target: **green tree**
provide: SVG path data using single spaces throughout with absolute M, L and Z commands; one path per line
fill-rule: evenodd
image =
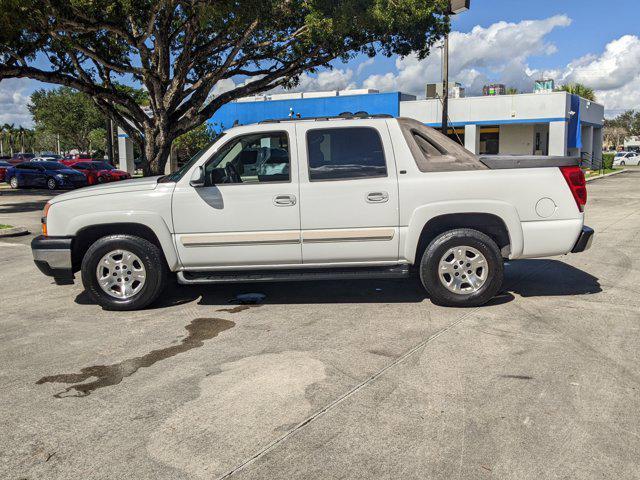
M 215 2 L 197 0 L 0 0 L 0 78 L 25 77 L 74 88 L 89 95 L 101 111 L 115 121 L 144 151 L 148 163 L 143 166 L 146 174 L 162 172 L 173 140 L 205 122 L 223 105 L 236 99 L 282 86 L 289 87 L 296 85 L 301 74 L 329 66 L 333 60 L 347 60 L 360 53 L 373 56 L 377 53 L 403 56 L 415 52 L 419 58 L 425 57 L 434 43 L 449 30 L 449 0 L 219 0 Z M 117 82 L 144 88 L 148 93 L 149 109 L 142 107 L 134 96 L 118 87 Z M 213 90 L 221 85 L 229 88 Z
M 594 90 L 582 84 L 578 83 L 570 83 L 558 87 L 557 91 L 565 91 L 569 93 L 574 94 L 591 101 L 595 102 L 596 98 Z
M 104 123 L 103 115 L 90 98 L 85 94 L 74 90 L 68 87 L 63 87 L 53 90 L 40 89 L 34 92 L 31 96 L 29 108 L 34 120 L 35 125 L 38 130 L 60 136 L 64 149 L 77 148 L 82 151 L 88 151 L 90 144 L 90 139 L 89 135 L 92 130 L 103 127 Z
M 199 151 L 207 146 L 215 137 L 216 133 L 210 126 L 205 123 L 182 135 L 175 140 L 173 145 L 174 151 L 180 161 L 190 158 Z
M 510 87 L 506 89 L 506 94 L 509 95 L 516 95 L 520 93 L 518 89 L 514 87 Z

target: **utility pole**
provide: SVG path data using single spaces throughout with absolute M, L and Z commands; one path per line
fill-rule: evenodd
M 449 37 L 447 33 L 444 39 L 443 56 L 443 84 L 442 107 L 442 133 L 446 135 L 448 134 L 448 110 L 449 88 Z
M 448 134 L 448 111 L 449 89 L 449 35 L 447 34 L 444 39 L 443 56 L 443 84 L 442 107 L 442 133 L 446 135 Z M 448 16 L 456 15 L 468 10 L 470 7 L 471 0 L 450 0 L 449 7 Z

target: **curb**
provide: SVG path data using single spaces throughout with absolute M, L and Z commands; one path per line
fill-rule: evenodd
M 594 177 L 589 178 L 585 181 L 589 182 L 608 177 L 621 174 L 627 171 L 626 169 L 624 169 L 617 171 L 608 173 L 608 174 L 601 175 Z
M 29 234 L 29 232 L 26 228 L 22 227 L 11 227 L 13 228 L 4 229 L 0 229 L 0 238 L 12 237 L 25 235 Z

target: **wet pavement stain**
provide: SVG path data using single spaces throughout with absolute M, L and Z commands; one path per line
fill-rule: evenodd
M 127 359 L 115 364 L 107 365 L 98 365 L 82 368 L 80 373 L 63 374 L 46 376 L 37 381 L 38 385 L 46 383 L 61 383 L 74 384 L 53 396 L 57 398 L 63 398 L 68 396 L 79 397 L 84 397 L 98 389 L 119 384 L 123 379 L 132 375 L 142 368 L 149 367 L 160 361 L 167 359 L 195 348 L 203 347 L 205 341 L 215 337 L 220 333 L 235 326 L 235 322 L 216 318 L 196 318 L 184 328 L 189 332 L 180 344 L 154 350 L 143 356 Z M 64 395 L 73 390 L 77 391 L 76 395 Z M 94 381 L 87 383 L 80 383 L 94 377 Z
M 243 304 L 245 305 L 240 305 L 230 308 L 226 308 L 215 310 L 218 312 L 234 313 L 238 313 L 247 310 L 251 308 L 256 308 L 261 306 L 262 305 L 250 304 Z
M 533 380 L 533 377 L 526 375 L 500 375 L 501 378 L 509 379 L 528 380 Z

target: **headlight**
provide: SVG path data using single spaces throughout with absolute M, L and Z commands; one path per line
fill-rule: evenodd
M 55 174 L 56 178 L 61 179 L 66 179 L 67 177 L 66 175 L 62 174 Z

